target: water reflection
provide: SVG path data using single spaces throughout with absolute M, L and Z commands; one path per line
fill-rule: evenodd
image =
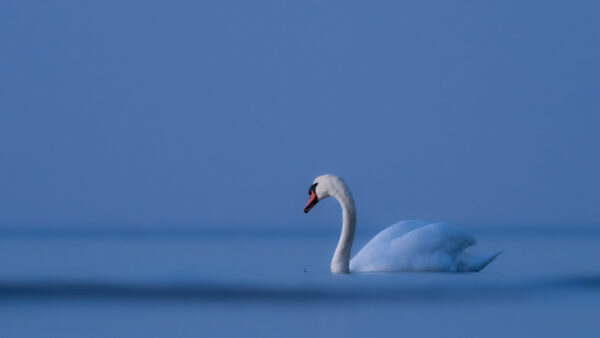
M 14 282 L 0 281 L 0 299 L 57 300 L 136 300 L 201 302 L 212 301 L 271 301 L 276 302 L 337 301 L 470 301 L 511 298 L 538 295 L 542 293 L 553 293 L 557 291 L 584 290 L 600 291 L 600 275 L 537 280 L 509 284 L 476 284 L 472 283 L 428 286 L 416 286 L 354 287 L 330 285 L 318 287 L 284 287 L 241 285 L 230 285 L 204 282 L 163 284 L 112 282 L 78 282 L 55 280 L 51 281 L 37 280 Z

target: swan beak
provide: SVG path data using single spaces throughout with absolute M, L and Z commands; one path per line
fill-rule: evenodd
M 308 213 L 312 208 L 313 206 L 317 204 L 318 200 L 318 198 L 316 194 L 311 189 L 311 192 L 309 200 L 307 204 L 304 209 L 304 213 Z

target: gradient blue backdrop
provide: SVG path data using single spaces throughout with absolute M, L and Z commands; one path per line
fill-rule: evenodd
M 213 1 L 154 2 L 150 1 L 3 1 L 0 5 L 0 226 L 124 225 L 145 226 L 292 225 L 338 223 L 339 211 L 329 200 L 306 216 L 302 212 L 313 177 L 328 172 L 343 176 L 353 189 L 361 223 L 379 227 L 407 217 L 487 225 L 600 225 L 599 93 L 600 63 L 600 5 L 594 1 L 505 1 L 494 3 L 475 1 L 396 2 L 312 1 L 293 2 Z

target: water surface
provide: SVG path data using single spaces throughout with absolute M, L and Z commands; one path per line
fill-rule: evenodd
M 481 273 L 450 274 L 442 273 L 382 273 L 336 276 L 329 274 L 329 262 L 338 238 L 334 228 L 263 228 L 239 227 L 219 228 L 121 229 L 117 227 L 93 228 L 64 227 L 60 228 L 6 228 L 0 231 L 0 333 L 7 337 L 149 337 L 250 336 L 273 337 L 400 335 L 454 337 L 477 336 L 498 337 L 543 335 L 547 337 L 594 337 L 600 299 L 600 232 L 592 228 L 474 228 L 480 243 L 472 252 L 485 252 L 505 249 L 504 253 Z M 378 229 L 360 229 L 355 244 L 361 247 Z

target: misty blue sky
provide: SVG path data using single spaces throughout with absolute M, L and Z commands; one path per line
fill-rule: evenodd
M 133 226 L 314 225 L 339 223 L 340 213 L 332 201 L 324 201 L 307 216 L 302 212 L 313 177 L 328 172 L 344 177 L 354 193 L 361 225 L 382 227 L 400 219 L 416 218 L 486 225 L 600 225 L 599 95 L 600 63 L 600 6 L 597 2 L 507 1 L 492 3 L 473 1 L 396 2 L 310 1 L 295 2 L 209 1 L 156 2 L 4 1 L 0 7 L 0 226 L 129 225 Z

